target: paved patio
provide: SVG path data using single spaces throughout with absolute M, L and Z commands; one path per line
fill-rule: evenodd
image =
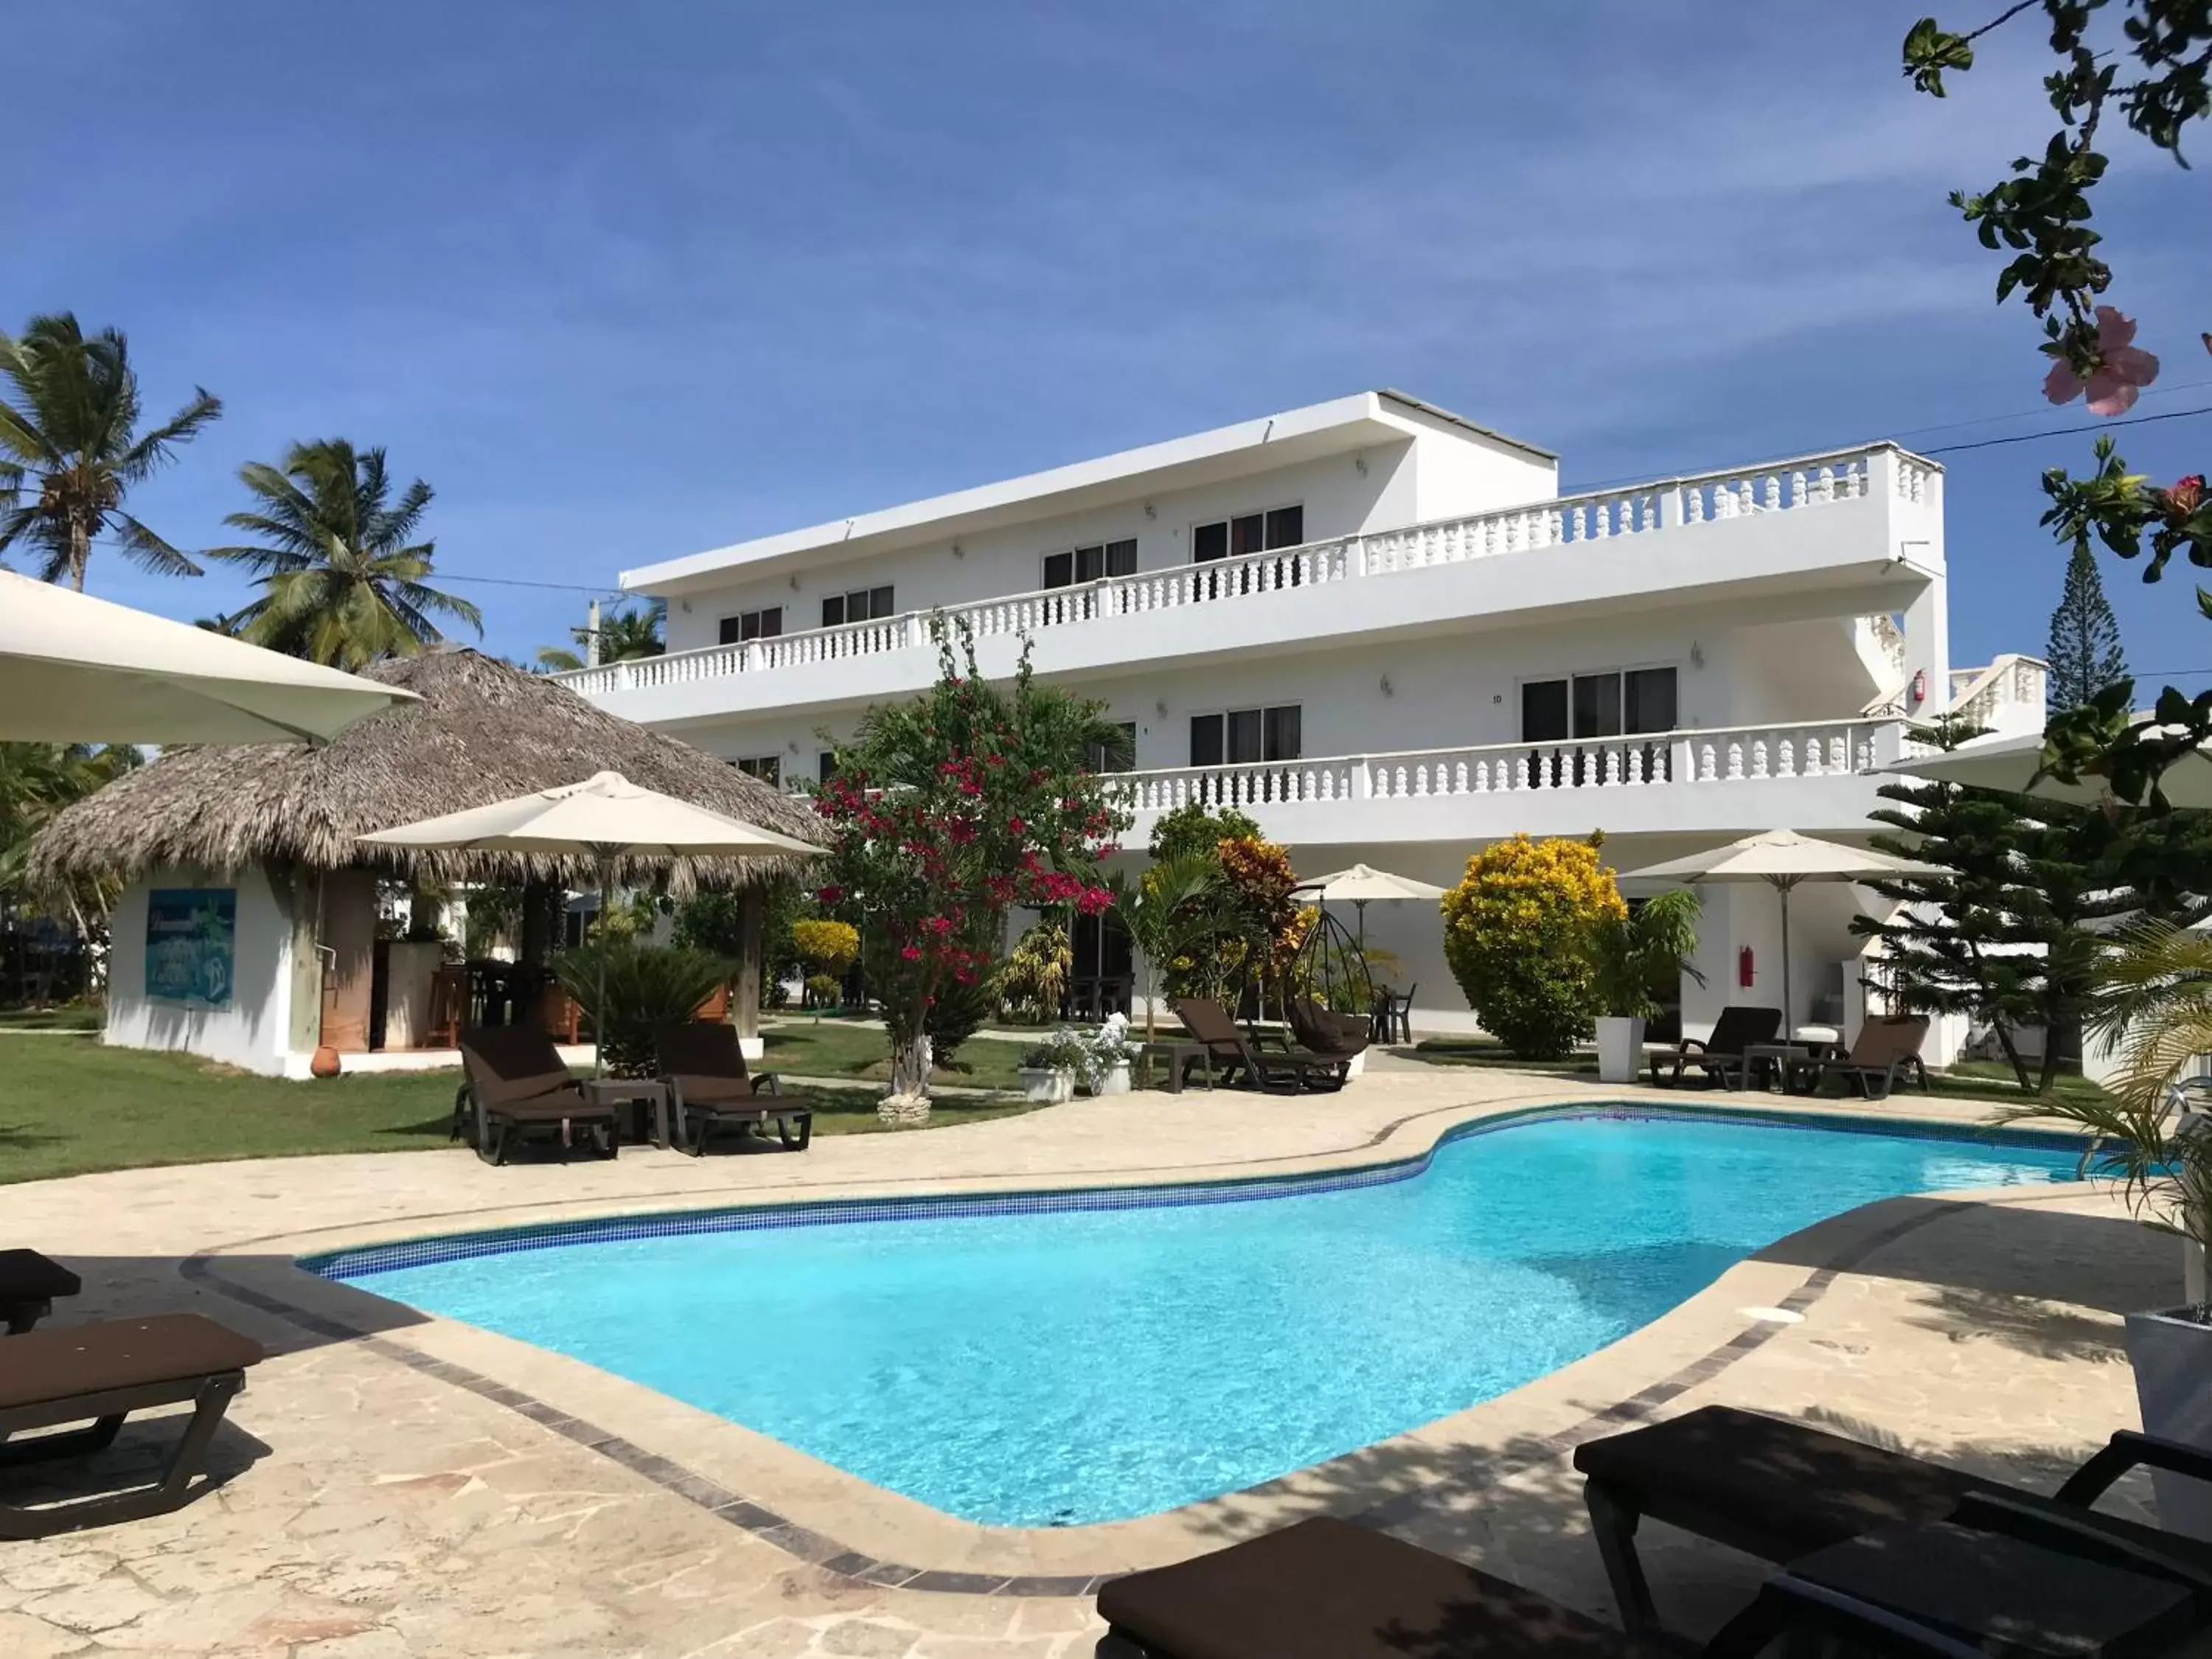
M 854 1656 L 1012 1659 L 1087 1654 L 1097 1629 L 1085 1587 L 1100 1574 L 1181 1556 L 1318 1510 L 1358 1516 L 1603 1614 L 1611 1612 L 1565 1453 L 1622 1403 L 1669 1412 L 1719 1400 L 1794 1413 L 2046 1486 L 2135 1411 L 2118 1313 L 2169 1299 L 2179 1273 L 2171 1244 L 2136 1230 L 2100 1197 L 2017 1192 L 1996 1203 L 1901 1200 L 1823 1224 L 1740 1267 L 1662 1321 L 1558 1374 L 1439 1424 L 1245 1493 L 1138 1522 L 1032 1534 L 967 1526 L 851 1480 L 772 1443 L 586 1366 L 309 1279 L 288 1265 L 295 1251 L 503 1222 L 760 1200 L 1291 1172 L 1418 1155 L 1456 1121 L 1522 1105 L 1639 1093 L 1479 1070 L 1378 1071 L 1334 1098 L 1139 1095 L 906 1136 L 826 1137 L 804 1157 L 626 1152 L 619 1161 L 490 1169 L 462 1152 L 326 1158 L 125 1172 L 5 1188 L 9 1242 L 34 1243 L 81 1269 L 88 1290 L 67 1319 L 193 1307 L 270 1345 L 219 1448 L 219 1486 L 173 1516 L 34 1544 L 0 1544 L 0 1654 L 587 1655 Z M 1693 1631 L 1716 1624 L 1757 1579 L 1753 1564 L 1653 1528 L 1648 1555 L 1665 1611 Z M 1977 1109 L 1913 1100 L 1899 1110 L 1972 1121 Z M 149 1441 L 127 1434 L 109 1459 L 143 1462 Z M 1784 1304 L 1802 1322 L 1768 1323 L 1744 1311 Z

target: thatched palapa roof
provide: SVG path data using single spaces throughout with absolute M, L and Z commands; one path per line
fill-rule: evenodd
M 422 698 L 367 717 L 319 749 L 283 744 L 174 750 L 56 816 L 32 848 L 32 878 L 51 882 L 88 875 L 131 878 L 165 865 L 231 871 L 258 864 L 331 868 L 363 865 L 443 880 L 527 878 L 592 884 L 592 861 L 375 848 L 357 845 L 355 836 L 616 771 L 638 784 L 796 838 L 819 842 L 820 823 L 807 805 L 687 744 L 601 710 L 564 686 L 467 649 L 448 649 L 369 666 L 366 677 L 406 688 Z M 671 877 L 676 884 L 743 883 L 792 868 L 792 860 L 679 860 Z

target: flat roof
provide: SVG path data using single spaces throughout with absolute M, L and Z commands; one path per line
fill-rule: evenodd
M 1163 489 L 1198 485 L 1276 465 L 1403 439 L 1425 429 L 1419 416 L 1542 461 L 1556 462 L 1556 453 L 1494 430 L 1400 391 L 1379 389 L 995 483 L 729 545 L 622 572 L 623 589 L 669 595 L 704 586 L 735 569 L 755 570 L 830 548 L 850 553 L 884 550 L 1064 513 L 1120 499 L 1130 481 L 1152 474 Z

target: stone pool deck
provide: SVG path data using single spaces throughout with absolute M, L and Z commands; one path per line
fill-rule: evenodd
M 1461 1121 L 1547 1103 L 1685 1097 L 1468 1068 L 1375 1071 L 1335 1097 L 1143 1094 L 920 1133 L 823 1138 L 806 1155 L 625 1152 L 620 1160 L 489 1169 L 463 1152 L 333 1157 L 131 1171 L 0 1188 L 8 1243 L 35 1243 L 80 1269 L 88 1290 L 63 1320 L 197 1308 L 269 1344 L 216 1450 L 217 1486 L 170 1517 L 0 1548 L 0 1654 L 343 1655 L 914 1656 L 914 1659 L 1026 1659 L 1088 1654 L 1097 1630 L 1086 1588 L 1100 1575 L 1181 1557 L 1316 1510 L 1357 1516 L 1609 1617 L 1611 1609 L 1566 1455 L 1576 1441 L 1634 1413 L 1725 1401 L 1796 1414 L 2045 1487 L 2135 1413 L 2118 1315 L 2172 1299 L 2176 1255 L 2098 1195 L 2018 1190 L 1993 1201 L 1899 1200 L 1824 1224 L 1746 1263 L 1656 1324 L 1540 1382 L 1425 1429 L 1241 1495 L 1118 1526 L 1017 1534 L 952 1521 L 592 1368 L 310 1279 L 289 1265 L 299 1252 L 496 1224 L 693 1206 L 1294 1173 L 1417 1156 Z M 1757 1582 L 1749 1562 L 1652 1527 L 1646 1553 L 1664 1610 L 1685 1628 L 1710 1628 Z M 1911 1097 L 1871 1111 L 1976 1123 L 1984 1109 Z M 144 1462 L 153 1444 L 132 1432 L 106 1457 L 118 1469 Z M 1780 1305 L 1802 1318 L 1778 1323 L 1752 1312 Z

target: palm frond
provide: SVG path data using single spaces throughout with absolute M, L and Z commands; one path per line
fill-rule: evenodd
M 113 472 L 126 485 L 139 483 L 173 458 L 173 448 L 189 441 L 222 414 L 222 399 L 198 386 L 192 399 L 167 422 L 138 438 L 115 460 Z
M 118 511 L 112 515 L 116 526 L 118 544 L 125 555 L 142 568 L 161 574 L 197 576 L 204 574 L 202 568 L 130 514 Z

